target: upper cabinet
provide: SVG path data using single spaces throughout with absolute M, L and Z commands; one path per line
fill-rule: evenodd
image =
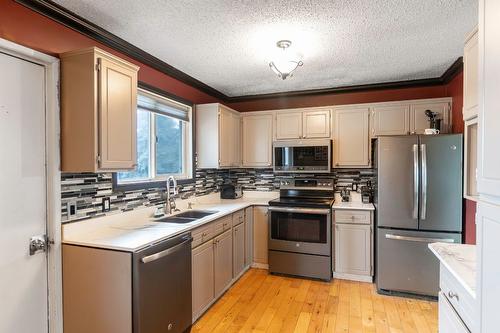
M 65 53 L 61 55 L 61 168 L 63 172 L 92 172 L 133 170 L 136 165 L 136 135 L 137 77 L 138 67 L 111 54 L 94 47 L 87 49 Z
M 438 113 L 437 119 L 441 119 L 441 124 L 440 133 L 448 133 L 451 124 L 449 120 L 450 116 L 451 104 L 451 98 L 446 98 L 438 101 L 434 100 L 424 100 L 417 102 L 412 103 L 410 106 L 410 134 L 424 134 L 424 130 L 430 127 L 430 123 L 429 119 L 425 113 L 428 109 L 433 112 Z
M 238 167 L 241 165 L 241 131 L 240 116 L 238 112 L 218 103 L 213 103 L 209 104 L 201 104 L 196 106 L 196 117 L 197 121 L 196 130 L 197 162 L 197 167 L 202 168 L 215 168 Z
M 242 115 L 242 162 L 244 167 L 272 167 L 272 152 L 273 130 L 273 117 L 272 113 L 260 114 Z
M 370 152 L 369 127 L 369 107 L 340 107 L 334 110 L 335 117 L 334 126 L 334 142 L 333 146 L 334 154 L 334 167 L 367 167 L 371 164 L 369 156 Z
M 330 109 L 312 109 L 308 110 L 296 110 L 276 111 L 276 139 L 279 140 L 313 138 L 329 138 L 331 134 L 330 127 L 331 120 L 330 122 L 331 113 Z
M 371 108 L 371 133 L 372 137 L 383 135 L 406 135 L 410 133 L 410 109 L 409 104 L 393 104 L 389 105 L 379 105 Z
M 464 120 L 468 120 L 477 116 L 478 112 L 478 71 L 479 67 L 478 38 L 478 31 L 477 28 L 468 36 L 464 49 L 464 55 L 463 59 L 464 63 L 464 78 L 463 85 L 464 89 L 463 104 L 463 116 Z

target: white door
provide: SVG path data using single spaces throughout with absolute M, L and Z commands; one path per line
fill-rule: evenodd
M 372 131 L 372 137 L 383 135 L 405 135 L 409 134 L 409 105 L 405 104 L 400 104 L 396 105 L 377 106 L 372 109 L 372 117 L 371 121 Z
M 371 225 L 335 224 L 335 272 L 371 276 Z
M 344 167 L 363 166 L 365 167 L 369 165 L 369 145 L 370 141 L 369 136 L 369 112 L 368 108 L 347 108 L 345 109 L 339 109 L 335 110 L 334 150 L 335 162 L 335 167 Z
M 438 113 L 437 119 L 441 119 L 441 133 L 447 133 L 449 124 L 449 110 L 452 108 L 448 102 L 430 102 L 428 103 L 424 103 L 414 104 L 410 106 L 410 132 L 413 134 L 423 134 L 425 129 L 430 128 L 430 123 L 429 119 L 425 114 L 426 110 L 430 110 L 433 112 Z
M 226 288 L 231 283 L 233 274 L 232 259 L 233 252 L 232 251 L 232 232 L 230 229 L 214 239 L 214 282 L 215 298 L 219 297 Z
M 46 235 L 46 180 L 45 155 L 45 70 L 42 66 L 0 53 L 0 163 L 1 167 L 0 180 L 0 307 L 0 332 L 33 333 L 48 332 L 47 285 L 47 257 L 44 252 L 30 256 L 29 249 L 29 241 L 32 236 Z

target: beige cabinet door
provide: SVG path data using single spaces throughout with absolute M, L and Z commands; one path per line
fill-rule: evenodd
M 302 112 L 298 111 L 294 111 L 292 112 L 278 112 L 276 115 L 276 139 L 297 139 L 302 138 L 303 118 Z
M 234 162 L 234 156 L 235 152 L 234 143 L 234 138 L 235 133 L 234 126 L 234 118 L 231 112 L 221 107 L 219 110 L 219 164 L 220 167 L 228 167 L 233 166 Z
M 428 103 L 422 103 L 414 104 L 410 106 L 410 132 L 413 134 L 424 134 L 424 130 L 430 127 L 430 123 L 428 118 L 425 114 L 425 110 L 430 110 L 439 114 L 437 118 L 442 119 L 441 124 L 441 133 L 447 133 L 449 124 L 449 116 L 450 104 L 447 102 L 432 102 Z
M 303 138 L 329 138 L 331 134 L 330 127 L 331 122 L 330 119 L 331 110 L 318 110 L 316 111 L 307 111 L 303 112 Z
M 270 113 L 265 115 L 258 115 L 242 116 L 242 133 L 243 145 L 242 143 L 243 163 L 244 167 L 272 167 L 272 152 L 273 130 L 273 117 Z
M 98 125 L 99 131 L 99 168 L 106 169 L 133 169 L 136 165 L 136 144 L 137 84 L 137 71 L 106 58 L 102 57 L 98 58 L 99 70 L 99 83 L 98 87 L 99 95 L 98 101 L 99 121 Z
M 464 48 L 464 55 L 463 59 L 464 63 L 463 78 L 463 86 L 464 90 L 463 101 L 463 117 L 465 121 L 478 115 L 478 75 L 479 65 L 478 34 L 477 29 L 475 32 L 467 41 Z
M 254 238 L 253 243 L 253 261 L 258 264 L 268 265 L 268 211 L 267 207 L 263 206 L 255 206 L 253 213 L 253 234 Z
M 335 167 L 346 167 L 361 166 L 365 167 L 369 166 L 369 108 L 347 108 L 345 109 L 339 109 L 335 110 L 334 151 L 334 155 L 335 159 L 334 163 Z
M 410 113 L 408 104 L 400 104 L 402 105 L 379 106 L 373 107 L 371 113 L 371 130 L 372 138 L 381 135 L 405 135 L 409 134 L 409 113 Z
M 233 139 L 228 143 L 233 147 L 232 156 L 232 166 L 237 167 L 241 166 L 241 120 L 239 115 L 234 113 L 232 113 L 232 127 L 233 133 L 232 137 Z
M 233 228 L 233 278 L 236 278 L 244 270 L 245 266 L 245 224 L 243 223 L 238 225 Z
M 233 269 L 232 267 L 233 263 L 232 258 L 233 254 L 232 249 L 232 230 L 228 230 L 219 236 L 214 239 L 214 282 L 215 298 L 219 297 L 222 293 L 230 284 L 232 280 L 233 274 Z
M 372 244 L 371 225 L 335 224 L 335 272 L 339 273 L 371 276 L 371 248 Z
M 193 319 L 198 318 L 208 305 L 213 301 L 215 296 L 214 291 L 214 242 L 208 242 L 192 250 L 192 303 Z
M 245 223 L 244 221 L 245 227 L 245 267 L 249 267 L 252 264 L 253 260 L 253 207 L 249 207 L 245 209 Z

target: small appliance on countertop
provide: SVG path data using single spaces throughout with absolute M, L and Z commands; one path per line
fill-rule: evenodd
M 236 185 L 228 183 L 229 184 L 222 184 L 220 190 L 220 195 L 221 199 L 237 199 L 242 197 L 243 193 L 242 186 L 240 185 Z

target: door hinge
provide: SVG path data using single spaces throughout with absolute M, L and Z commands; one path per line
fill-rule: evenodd
M 95 67 L 96 71 L 100 71 L 101 69 L 101 65 L 98 61 L 98 63 L 96 63 Z
M 98 155 L 96 157 L 96 162 L 99 163 L 101 162 L 101 157 L 102 156 Z

